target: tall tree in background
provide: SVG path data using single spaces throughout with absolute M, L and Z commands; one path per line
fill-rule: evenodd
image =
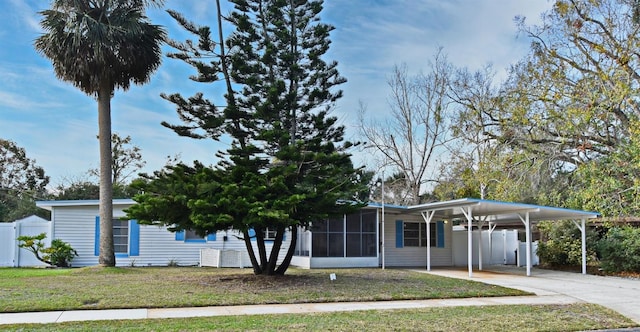
M 158 219 L 176 229 L 191 229 L 202 235 L 232 228 L 241 232 L 256 274 L 283 274 L 288 268 L 296 246 L 298 228 L 357 208 L 362 205 L 340 202 L 344 200 L 356 201 L 367 196 L 368 192 L 361 170 L 354 168 L 347 150 L 352 144 L 343 140 L 344 130 L 329 113 L 342 92 L 334 89 L 346 80 L 339 75 L 336 62 L 324 62 L 323 57 L 329 48 L 329 34 L 334 27 L 319 22 L 323 1 L 233 0 L 234 10 L 226 17 L 235 30 L 223 41 L 222 17 L 218 0 L 218 43 L 210 38 L 210 28 L 196 25 L 175 12 L 169 12 L 184 28 L 198 36 L 199 42 L 170 42 L 179 51 L 169 56 L 183 60 L 199 71 L 193 80 L 205 83 L 221 80 L 225 87 L 224 106 L 219 107 L 199 93 L 187 99 L 177 94 L 163 96 L 177 106 L 182 125 L 163 124 L 181 135 L 197 138 L 228 138 L 231 147 L 217 154 L 223 159 L 214 169 L 196 162 L 193 167 L 179 164 L 157 172 L 146 181 L 137 182 L 145 193 L 134 197 L 138 204 L 127 210 L 128 214 L 142 222 L 152 223 Z M 291 230 L 291 243 L 283 261 L 278 265 L 278 258 L 286 230 Z M 271 252 L 266 251 L 265 236 L 267 232 L 274 235 Z
M 139 171 L 145 166 L 146 162 L 143 160 L 140 147 L 132 143 L 132 138 L 128 135 L 122 139 L 117 133 L 113 133 L 111 138 L 112 150 L 112 182 L 114 187 L 125 187 L 128 183 L 133 175 Z M 90 169 L 88 174 L 99 177 L 99 169 Z
M 572 177 L 572 195 L 567 199 L 571 207 L 580 207 L 586 210 L 599 212 L 607 219 L 619 220 L 629 216 L 634 217 L 640 216 L 640 123 L 636 122 L 630 130 L 632 134 L 628 142 L 619 146 L 615 151 L 604 157 L 579 165 Z
M 161 5 L 163 0 L 52 0 L 51 9 L 42 11 L 41 27 L 47 32 L 35 40 L 35 48 L 40 53 L 51 60 L 57 77 L 72 84 L 88 95 L 95 96 L 98 102 L 98 119 L 100 150 L 100 246 L 99 263 L 104 266 L 115 266 L 112 221 L 113 214 L 112 207 L 113 189 L 112 185 L 111 112 L 110 102 L 116 88 L 127 90 L 131 83 L 140 84 L 148 82 L 152 73 L 161 64 L 161 45 L 165 38 L 165 31 L 159 26 L 151 24 L 145 15 L 146 8 L 150 5 Z
M 615 215 L 638 213 L 633 195 L 638 189 L 637 183 L 616 178 L 631 179 L 636 172 L 635 164 L 628 162 L 637 158 L 632 154 L 638 151 L 634 131 L 640 117 L 640 56 L 636 53 L 640 43 L 640 30 L 637 1 L 619 0 L 589 1 L 569 0 L 556 0 L 552 9 L 543 16 L 543 23 L 539 26 L 527 26 L 523 17 L 517 19 L 520 30 L 532 40 L 531 54 L 511 67 L 508 78 L 495 95 L 500 107 L 489 108 L 476 123 L 482 126 L 482 135 L 501 145 L 502 159 L 510 163 L 499 167 L 512 166 L 524 167 L 516 173 L 530 188 L 505 181 L 509 186 L 529 195 L 509 196 L 544 204 L 554 204 L 574 208 L 596 208 Z M 599 200 L 611 202 L 617 199 L 626 203 L 603 206 L 595 202 Z M 499 168 L 507 175 L 508 169 Z
M 499 131 L 491 130 L 492 134 L 513 145 L 552 158 L 569 167 L 574 167 L 582 163 L 611 153 L 629 138 L 631 123 L 640 116 L 640 57 L 637 53 L 640 43 L 640 27 L 634 17 L 636 1 L 621 0 L 587 1 L 571 0 L 557 0 L 552 10 L 545 15 L 541 26 L 527 26 L 522 18 L 519 22 L 521 31 L 532 39 L 532 53 L 513 67 L 509 78 L 504 87 L 504 109 L 492 114 Z
M 46 187 L 49 182 L 49 177 L 45 175 L 44 169 L 36 165 L 35 160 L 28 158 L 24 149 L 16 145 L 16 143 L 10 140 L 0 139 L 0 222 L 10 222 L 40 212 L 36 207 L 34 198 L 41 198 L 46 195 Z
M 527 150 L 495 137 L 493 133 L 502 129 L 501 124 L 496 122 L 495 114 L 504 108 L 504 97 L 496 80 L 492 66 L 488 65 L 472 73 L 466 68 L 458 69 L 452 76 L 450 94 L 456 111 L 452 118 L 452 136 L 456 138 L 455 144 L 449 144 L 450 160 L 442 166 L 440 182 L 434 190 L 434 194 L 441 199 L 447 199 L 467 197 L 536 203 L 550 203 L 549 196 L 560 181 L 554 178 L 558 171 L 558 164 L 556 160 Z
M 497 168 L 500 151 L 499 142 L 486 134 L 487 128 L 491 123 L 491 114 L 501 107 L 494 81 L 495 75 L 492 66 L 488 65 L 480 70 L 472 72 L 465 68 L 457 69 L 452 77 L 449 94 L 454 102 L 455 113 L 452 112 L 451 130 L 453 137 L 457 138 L 456 144 L 451 145 L 449 150 L 452 155 L 448 163 L 442 165 L 443 169 L 441 173 L 447 176 L 441 177 L 442 185 L 437 186 L 436 195 L 442 199 L 446 197 L 450 198 L 477 197 L 482 199 L 490 198 L 489 189 L 499 182 L 499 178 L 502 172 Z
M 409 190 L 404 194 L 398 191 L 392 203 L 404 205 L 420 204 L 421 188 L 425 182 L 436 179 L 435 173 L 438 169 L 437 160 L 438 155 L 444 153 L 449 136 L 449 117 L 447 113 L 451 100 L 448 95 L 450 80 L 453 70 L 440 50 L 431 65 L 431 70 L 427 74 L 409 77 L 406 66 L 396 67 L 388 83 L 392 93 L 389 102 L 391 119 L 384 122 L 377 122 L 373 120 L 366 120 L 366 108 L 361 107 L 359 120 L 361 134 L 367 142 L 368 147 L 377 154 L 382 156 L 383 164 L 388 165 L 396 175 L 396 179 L 404 179 L 404 187 Z
M 130 136 L 120 137 L 117 133 L 113 133 L 111 142 L 112 144 L 112 170 L 113 198 L 131 198 L 137 193 L 130 185 L 131 177 L 142 169 L 146 163 L 142 157 L 141 150 L 138 146 L 133 144 Z M 53 195 L 56 200 L 70 200 L 99 199 L 99 182 L 95 182 L 93 178 L 94 176 L 99 180 L 100 173 L 100 169 L 91 169 L 83 176 L 72 178 L 65 178 L 56 186 Z

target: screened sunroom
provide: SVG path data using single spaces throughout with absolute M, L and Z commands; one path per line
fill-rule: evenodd
M 299 229 L 294 256 L 292 260 L 292 265 L 307 268 L 352 267 L 379 267 L 379 242 L 378 238 L 379 230 L 379 218 L 378 209 L 374 207 L 366 207 L 354 213 L 315 222 L 309 230 Z

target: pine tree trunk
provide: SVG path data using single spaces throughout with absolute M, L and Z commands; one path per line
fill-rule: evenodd
M 276 236 L 273 242 L 273 245 L 269 256 L 269 260 L 267 263 L 266 274 L 271 275 L 277 274 L 276 273 L 277 262 L 284 237 L 285 227 L 279 226 L 277 230 Z
M 101 83 L 100 90 L 98 93 L 98 113 L 100 166 L 99 207 L 100 228 L 99 261 L 100 266 L 115 266 L 116 263 L 115 258 L 113 236 L 113 215 L 112 200 L 113 196 L 112 173 L 111 123 L 111 113 L 110 104 L 112 92 L 112 88 L 106 83 Z
M 262 269 L 257 259 L 256 260 L 255 252 L 253 248 L 249 234 L 247 230 L 245 230 L 244 232 L 243 230 L 243 235 L 245 244 L 253 269 L 255 275 L 263 274 L 262 273 Z
M 277 275 L 284 275 L 284 274 L 290 265 L 297 243 L 298 226 L 291 226 L 291 241 L 287 252 L 285 257 L 283 261 L 276 270 L 275 273 Z

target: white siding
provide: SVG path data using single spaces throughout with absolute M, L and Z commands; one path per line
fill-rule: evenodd
M 199 242 L 177 241 L 175 233 L 170 232 L 164 226 L 140 225 L 139 250 L 139 256 L 116 257 L 116 266 L 165 266 L 170 264 L 185 265 L 199 265 L 200 249 L 209 248 L 224 250 L 246 250 L 244 242 L 236 237 L 237 233 L 233 231 L 221 231 L 217 233 L 215 241 Z M 98 214 L 98 206 L 62 206 L 53 208 L 54 229 L 55 237 L 69 243 L 80 254 L 72 262 L 72 266 L 88 266 L 98 264 L 98 258 L 95 254 L 95 221 Z M 114 205 L 114 219 L 126 216 L 123 210 L 131 205 Z M 287 233 L 279 257 L 282 261 L 292 237 Z M 271 250 L 271 246 L 267 245 L 267 250 Z M 253 246 L 257 254 L 257 246 Z M 223 240 L 226 235 L 227 241 Z
M 187 242 L 175 240 L 175 233 L 169 232 L 165 227 L 146 225 L 140 225 L 140 255 L 122 259 L 120 261 L 125 261 L 130 265 L 142 265 L 146 266 L 155 265 L 199 265 L 199 249 L 212 246 L 210 242 Z
M 415 222 L 426 223 L 421 216 L 409 215 L 385 214 L 385 227 L 384 231 L 385 247 L 385 266 L 394 267 L 410 267 L 408 266 L 426 267 L 426 255 L 427 247 L 410 247 L 396 248 L 396 221 L 401 220 L 407 222 Z M 452 246 L 452 233 L 451 222 L 444 223 L 444 230 L 445 244 L 444 248 L 431 247 L 431 266 L 449 266 L 453 265 Z M 436 222 L 435 219 L 432 223 Z
M 72 266 L 88 266 L 98 264 L 98 257 L 94 255 L 95 231 L 95 221 L 98 214 L 98 207 L 84 206 L 75 206 L 71 207 L 61 207 L 53 209 L 52 218 L 54 230 L 54 237 L 68 243 L 77 251 L 78 255 L 71 262 Z M 114 210 L 114 217 L 123 215 L 119 206 L 119 215 Z
M 222 250 L 236 250 L 246 252 L 246 247 L 244 241 L 236 237 L 239 233 L 232 231 L 222 231 L 216 232 L 216 241 L 198 242 L 188 242 L 175 240 L 175 233 L 170 232 L 163 226 L 140 225 L 140 255 L 117 259 L 118 265 L 128 265 L 145 266 L 158 265 L 163 266 L 171 264 L 184 265 L 199 265 L 200 255 L 200 249 L 208 248 Z M 280 251 L 279 261 L 283 259 L 290 242 L 290 236 L 287 236 Z M 271 246 L 267 242 L 267 248 L 269 254 Z M 257 245 L 254 245 L 254 249 L 257 255 Z M 223 240 L 226 235 L 227 241 Z

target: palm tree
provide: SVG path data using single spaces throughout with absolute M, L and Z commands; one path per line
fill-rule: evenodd
M 97 98 L 100 154 L 100 243 L 99 264 L 105 266 L 115 266 L 112 222 L 113 214 L 112 208 L 113 186 L 111 176 L 112 172 L 111 131 L 111 113 L 110 102 L 116 88 L 127 90 L 131 83 L 140 84 L 148 82 L 153 71 L 157 69 L 161 62 L 161 47 L 166 37 L 166 31 L 160 26 L 151 24 L 145 14 L 145 9 L 151 5 L 161 6 L 165 0 L 53 0 L 50 9 L 39 12 L 43 17 L 40 23 L 45 33 L 36 39 L 34 45 L 38 52 L 51 60 L 57 77 L 64 81 L 68 81 L 85 93 Z

